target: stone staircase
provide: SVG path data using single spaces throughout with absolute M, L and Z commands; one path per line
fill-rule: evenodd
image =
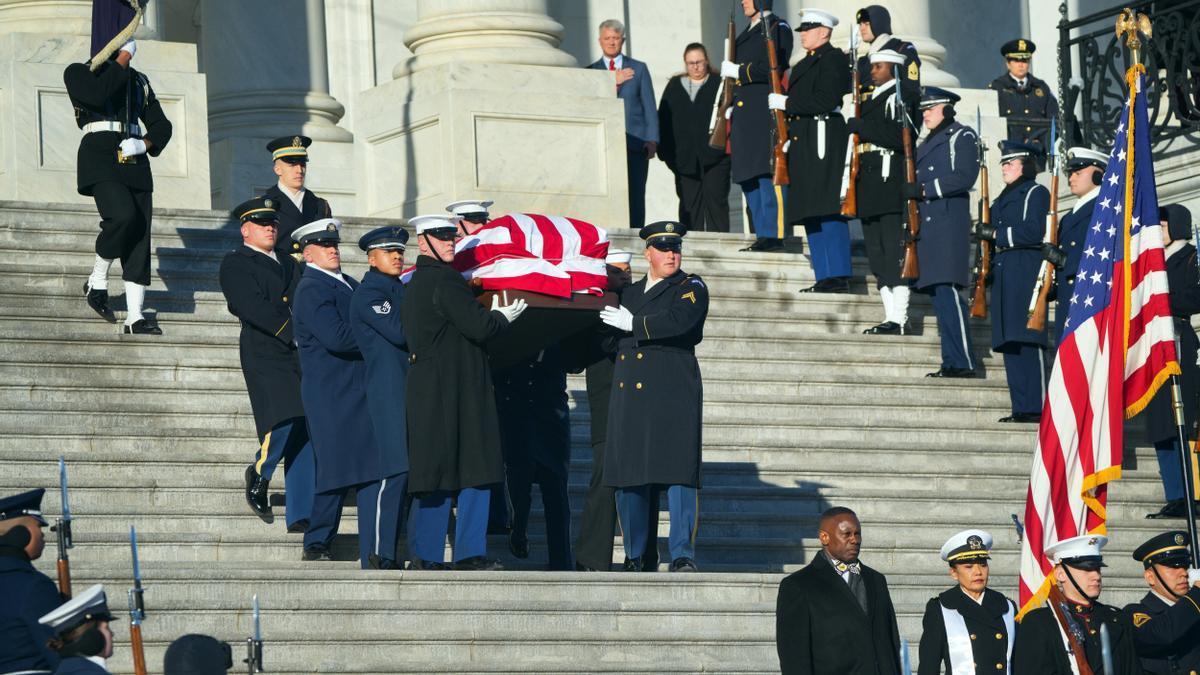
M 128 527 L 138 527 L 149 616 L 143 628 L 151 671 L 160 671 L 165 645 L 184 632 L 202 632 L 235 643 L 250 634 L 249 598 L 261 596 L 268 672 L 490 672 L 775 672 L 773 601 L 781 574 L 801 568 L 817 552 L 816 515 L 833 504 L 854 507 L 865 525 L 864 561 L 887 574 L 914 661 L 924 601 L 950 584 L 937 552 L 945 537 L 965 527 L 986 527 L 997 537 L 992 586 L 1014 596 L 1018 554 L 1010 514 L 1021 513 L 1036 428 L 995 423 L 1009 409 L 1001 363 L 988 353 L 986 324 L 972 328 L 986 379 L 941 381 L 923 378 L 941 359 L 929 302 L 916 295 L 912 310 L 917 336 L 869 337 L 859 333 L 882 318 L 875 290 L 860 281 L 850 296 L 797 295 L 813 278 L 803 255 L 738 253 L 739 236 L 701 233 L 688 236 L 684 269 L 704 275 L 713 297 L 700 358 L 705 384 L 705 462 L 697 552 L 702 575 L 540 572 L 545 559 L 541 514 L 534 508 L 531 560 L 511 560 L 501 536 L 490 542 L 510 571 L 491 573 L 366 572 L 356 569 L 353 507 L 347 508 L 335 563 L 300 563 L 300 538 L 252 516 L 242 498 L 242 473 L 257 444 L 237 359 L 237 323 L 226 311 L 215 277 L 220 258 L 239 243 L 235 228 L 216 211 L 156 211 L 154 281 L 147 299 L 167 333 L 163 337 L 124 336 L 88 311 L 80 290 L 91 261 L 97 219 L 93 208 L 0 201 L 0 494 L 55 484 L 58 455 L 69 461 L 77 546 L 71 554 L 76 587 L 103 581 L 112 604 L 120 608 L 129 579 Z M 1119 605 L 1141 594 L 1140 572 L 1128 553 L 1157 529 L 1142 518 L 1162 500 L 1152 452 L 1142 448 L 1143 464 L 1114 486 L 1105 599 Z M 588 407 L 581 377 L 572 377 L 572 501 L 577 517 L 589 474 Z M 130 672 L 126 625 L 118 620 L 114 672 Z M 362 275 L 365 256 L 352 245 L 342 248 L 349 273 Z M 351 220 L 347 241 L 383 221 Z M 617 246 L 640 250 L 632 233 L 613 232 Z M 53 576 L 53 533 L 40 567 Z M 57 513 L 58 497 L 51 491 L 44 508 Z M 1132 424 L 1128 444 L 1141 440 Z

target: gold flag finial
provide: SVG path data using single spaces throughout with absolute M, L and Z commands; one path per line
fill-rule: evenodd
M 1145 13 L 1135 13 L 1131 8 L 1124 8 L 1117 18 L 1115 25 L 1115 31 L 1118 39 L 1124 37 L 1126 46 L 1130 49 L 1134 65 L 1140 63 L 1140 53 L 1142 45 L 1142 41 L 1139 34 L 1149 40 L 1152 36 L 1152 22 Z

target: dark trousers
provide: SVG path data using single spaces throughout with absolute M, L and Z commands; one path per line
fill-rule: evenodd
M 921 291 L 932 296 L 932 303 L 937 321 L 941 345 L 942 368 L 974 369 L 974 360 L 970 342 L 967 305 L 957 285 L 947 283 L 928 286 Z
M 93 194 L 101 220 L 100 225 L 101 231 L 96 240 L 95 252 L 102 258 L 121 260 L 122 278 L 126 281 L 146 286 L 150 284 L 151 275 L 150 262 L 152 192 L 135 191 L 123 184 L 113 181 L 105 181 L 92 186 Z
M 783 216 L 787 190 L 786 186 L 774 186 L 772 175 L 766 174 L 738 183 L 742 189 L 753 228 L 757 238 L 782 239 L 787 235 Z
M 295 418 L 276 424 L 260 441 L 260 448 L 255 460 L 255 470 L 265 480 L 270 481 L 279 463 L 284 462 L 286 523 L 289 527 L 299 521 L 309 519 L 313 504 L 315 485 L 315 459 L 304 418 Z
M 368 557 L 373 554 L 390 559 L 395 559 L 397 541 L 406 492 L 408 474 L 405 472 L 380 480 L 315 494 L 309 527 L 304 536 L 304 548 L 330 548 L 337 533 L 345 500 L 351 487 L 356 490 L 356 500 L 360 563 L 363 569 L 368 568 Z
M 835 215 L 805 219 L 803 222 L 806 232 L 811 263 L 817 282 L 827 278 L 847 277 L 851 276 L 850 236 L 847 220 Z
M 568 494 L 568 480 L 566 472 L 557 472 L 535 461 L 508 463 L 506 468 L 508 489 L 513 510 L 512 537 L 519 540 L 527 539 L 528 522 L 532 504 L 532 485 L 536 482 L 541 493 L 545 522 L 550 570 L 572 570 L 570 535 L 570 504 Z
M 627 167 L 629 210 L 629 228 L 640 229 L 645 223 L 645 186 L 648 173 L 649 158 L 646 153 L 643 141 L 627 136 Z
M 1004 351 L 1003 356 L 1010 396 L 1012 413 L 1040 413 L 1044 402 L 1046 385 L 1046 371 L 1045 346 L 1031 343 L 1010 343 L 1011 349 Z
M 904 250 L 905 226 L 900 214 L 896 213 L 868 217 L 861 220 L 869 266 L 872 274 L 875 278 L 876 288 L 901 286 L 907 284 L 901 278 Z
M 700 174 L 695 176 L 676 174 L 675 179 L 676 192 L 679 200 L 679 221 L 691 231 L 729 232 L 729 204 L 728 199 L 730 184 L 730 161 L 727 157 L 714 166 L 701 170 Z

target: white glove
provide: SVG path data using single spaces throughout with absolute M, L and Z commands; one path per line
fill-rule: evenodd
M 728 106 L 725 111 L 724 116 L 725 120 L 731 120 L 732 114 L 733 114 L 734 106 Z
M 772 110 L 785 110 L 787 102 L 787 95 L 771 93 L 768 96 L 768 107 Z
M 524 299 L 519 298 L 507 305 L 501 306 L 499 295 L 493 295 L 491 309 L 498 312 L 504 316 L 509 323 L 513 322 L 524 312 L 528 305 Z
M 123 155 L 129 157 L 144 154 L 147 150 L 145 142 L 142 139 L 128 138 L 121 141 L 119 147 L 120 151 Z
M 600 311 L 601 322 L 625 332 L 632 332 L 633 316 L 632 312 L 623 306 L 616 307 L 606 307 Z
M 135 56 L 137 47 L 136 46 L 136 40 L 130 40 L 121 47 L 119 51 L 129 52 L 131 58 L 132 57 Z
M 738 64 L 728 61 L 722 61 L 720 72 L 721 78 L 734 79 L 738 79 L 740 74 L 740 69 Z
M 1200 585 L 1200 568 L 1188 568 L 1188 583 L 1193 586 Z
M 782 150 L 785 154 L 787 153 L 790 146 L 791 140 L 786 140 L 782 148 Z

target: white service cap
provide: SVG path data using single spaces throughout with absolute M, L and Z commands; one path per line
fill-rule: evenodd
M 811 8 L 805 8 L 800 11 L 799 28 L 796 30 L 805 30 L 805 24 L 818 24 L 832 29 L 838 25 L 839 21 L 835 15 L 830 12 L 821 9 Z
M 419 215 L 409 219 L 408 224 L 413 227 L 418 235 L 430 230 L 436 230 L 449 228 L 458 229 L 458 224 L 460 220 L 460 216 L 449 216 L 438 214 L 426 214 L 424 215 Z
M 891 49 L 880 49 L 882 50 L 870 53 L 869 58 L 870 63 L 888 63 L 900 65 L 904 64 L 906 59 L 905 56 Z
M 485 200 L 461 200 L 450 203 L 446 207 L 446 211 L 456 215 L 463 215 L 471 213 L 484 213 L 488 212 L 489 207 L 493 205 L 495 201 Z

